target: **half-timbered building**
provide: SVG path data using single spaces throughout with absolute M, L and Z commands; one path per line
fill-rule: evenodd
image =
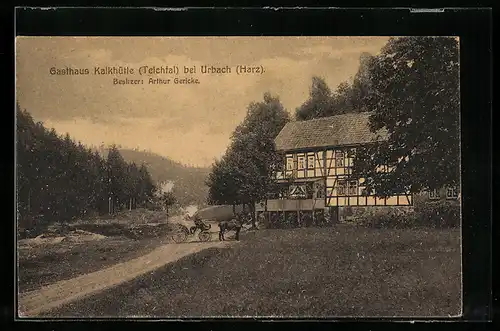
M 279 193 L 258 204 L 256 210 L 267 217 L 281 214 L 286 220 L 286 214 L 290 215 L 300 223 L 301 215 L 307 214 L 311 215 L 313 220 L 317 216 L 329 215 L 331 221 L 338 221 L 339 210 L 348 207 L 395 206 L 411 206 L 413 203 L 411 194 L 404 192 L 385 198 L 379 198 L 373 195 L 369 195 L 364 192 L 364 178 L 357 178 L 352 175 L 352 169 L 356 148 L 363 145 L 376 143 L 387 138 L 386 131 L 374 133 L 369 130 L 369 113 L 360 113 L 346 114 L 304 121 L 296 121 L 286 124 L 275 140 L 276 150 L 283 158 L 283 166 L 275 172 L 276 179 L 283 189 Z

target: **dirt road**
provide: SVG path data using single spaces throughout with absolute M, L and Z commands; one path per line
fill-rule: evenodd
M 98 292 L 131 280 L 139 276 L 154 270 L 183 257 L 200 251 L 207 248 L 216 247 L 224 247 L 232 242 L 226 242 L 213 241 L 208 243 L 196 242 L 192 242 L 180 244 L 170 244 L 162 246 L 147 254 L 138 258 L 95 272 L 83 275 L 75 278 L 54 283 L 37 290 L 19 294 L 18 299 L 19 317 L 35 317 L 41 313 L 79 299 L 89 296 Z

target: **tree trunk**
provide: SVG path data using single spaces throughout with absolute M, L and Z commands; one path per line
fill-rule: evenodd
M 313 199 L 312 214 L 312 224 L 315 224 L 315 209 L 317 193 L 317 189 L 313 195 Z
M 255 207 L 255 203 L 251 203 L 253 204 L 249 204 L 249 207 L 251 215 L 252 224 L 252 228 L 256 229 L 257 228 L 256 223 Z
M 268 200 L 266 196 L 265 205 L 265 212 L 266 224 L 267 222 L 266 226 L 269 226 L 270 222 L 270 216 L 268 210 Z

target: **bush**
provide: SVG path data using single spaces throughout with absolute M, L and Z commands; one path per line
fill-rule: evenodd
M 289 212 L 285 212 L 285 228 L 294 228 L 298 227 L 299 223 L 298 222 L 297 212 L 293 211 Z
M 282 221 L 280 217 L 281 216 L 280 213 L 276 212 L 269 212 L 269 222 L 268 227 L 274 229 L 279 228 L 282 223 Z
M 312 212 L 308 211 L 301 211 L 300 214 L 300 222 L 303 227 L 311 227 L 313 222 L 313 217 Z
M 415 213 L 406 208 L 388 207 L 368 207 L 363 209 L 363 212 L 358 214 L 355 218 L 354 222 L 358 225 L 375 228 L 403 228 L 412 227 L 416 225 Z
M 460 226 L 460 205 L 455 201 L 442 200 L 434 202 L 423 202 L 416 205 L 413 209 L 401 207 L 367 207 L 359 210 L 356 214 L 354 222 L 359 225 L 375 228 L 399 228 L 420 227 L 443 228 L 457 227 Z
M 269 212 L 259 212 L 257 215 L 257 220 L 259 228 L 269 228 L 271 227 L 270 220 L 268 213 Z
M 270 228 L 272 227 L 271 223 L 270 214 L 271 213 L 263 211 L 265 212 L 258 212 L 257 214 L 256 221 L 259 228 Z
M 322 227 L 329 226 L 330 224 L 323 210 L 315 210 L 313 219 L 313 211 L 300 211 L 300 223 L 297 217 L 297 212 L 293 211 L 289 211 L 285 213 L 281 212 L 271 211 L 273 212 L 267 212 L 269 214 L 267 217 L 266 212 L 263 212 L 259 215 L 259 221 L 263 226 L 263 228 L 274 229 L 282 229 L 302 227 Z
M 419 204 L 415 207 L 416 218 L 419 225 L 437 228 L 459 227 L 461 223 L 460 206 L 456 201 L 441 200 L 434 202 L 427 202 Z
M 317 210 L 319 211 L 315 211 L 315 225 L 321 227 L 328 227 L 332 225 L 330 212 L 327 210 L 325 211 L 321 210 Z

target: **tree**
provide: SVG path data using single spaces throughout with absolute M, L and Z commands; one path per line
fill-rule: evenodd
M 137 199 L 140 194 L 140 176 L 139 169 L 135 163 L 132 162 L 127 165 L 126 174 L 127 174 L 126 179 L 127 181 L 125 189 L 126 189 L 126 195 L 128 199 L 129 210 L 136 208 Z
M 147 203 L 153 196 L 156 189 L 150 174 L 144 162 L 139 168 L 139 190 L 138 188 L 139 194 L 138 198 L 140 206 L 145 206 Z
M 122 204 L 126 201 L 126 193 L 125 189 L 126 177 L 125 175 L 126 171 L 126 163 L 120 153 L 115 144 L 109 148 L 107 159 L 108 179 L 109 198 L 110 196 L 112 203 L 112 210 L 113 214 L 115 211 L 120 209 Z
M 174 205 L 177 201 L 175 197 L 172 192 L 163 192 L 161 199 L 163 205 L 166 211 L 167 215 L 167 220 L 169 216 L 169 208 Z
M 367 107 L 365 100 L 369 94 L 371 89 L 370 72 L 372 64 L 375 57 L 368 53 L 362 53 L 360 57 L 360 64 L 357 72 L 354 77 L 353 82 L 349 90 L 349 104 L 355 112 L 359 112 L 370 111 Z
M 435 189 L 448 185 L 458 185 L 460 176 L 459 161 L 460 149 L 459 120 L 459 64 L 458 43 L 456 39 L 447 37 L 403 37 L 391 38 L 379 56 L 372 58 L 370 66 L 370 90 L 365 100 L 366 107 L 374 112 L 370 117 L 370 126 L 372 131 L 386 130 L 388 140 L 358 150 L 354 165 L 354 173 L 366 178 L 367 192 L 373 192 L 380 196 L 385 196 L 405 190 L 412 192 Z M 375 169 L 390 165 L 388 171 L 382 172 Z
M 159 204 L 161 208 L 167 212 L 167 220 L 169 215 L 169 208 L 175 204 L 177 200 L 172 190 L 174 184 L 170 182 L 162 182 L 155 188 L 153 196 L 158 204 Z
M 116 211 L 124 207 L 126 203 L 140 201 L 143 205 L 154 189 L 154 185 L 146 167 L 137 168 L 136 164 L 127 164 L 121 156 L 117 148 L 112 148 L 107 159 L 103 159 L 97 152 L 93 152 L 80 143 L 75 143 L 68 133 L 59 137 L 53 128 L 49 130 L 40 122 L 36 122 L 26 110 L 22 111 L 17 104 L 16 114 L 17 120 L 16 168 L 17 172 L 16 198 L 17 204 L 17 214 L 20 226 L 28 228 L 46 225 L 50 222 L 59 221 L 67 222 L 75 218 L 87 216 L 91 213 L 108 213 L 108 199 L 109 193 L 113 193 L 123 205 L 115 204 Z
M 32 211 L 31 205 L 32 197 L 32 189 L 31 184 L 34 184 L 35 168 L 31 165 L 34 157 L 33 149 L 35 144 L 35 140 L 33 136 L 34 121 L 30 114 L 21 110 L 18 104 L 17 105 L 16 114 L 17 126 L 16 165 L 16 192 L 18 218 L 27 218 Z
M 314 118 L 329 116 L 334 115 L 330 113 L 333 111 L 332 106 L 333 98 L 332 93 L 330 89 L 324 79 L 318 76 L 314 76 L 312 79 L 312 86 L 311 86 L 309 99 L 296 109 L 295 114 L 297 120 L 306 120 Z
M 248 108 L 246 117 L 240 125 L 236 128 L 231 137 L 232 141 L 223 158 L 215 164 L 207 182 L 209 186 L 209 196 L 211 202 L 222 203 L 240 203 L 248 206 L 252 215 L 252 223 L 255 228 L 255 203 L 266 198 L 269 191 L 276 187 L 273 177 L 273 171 L 282 161 L 275 151 L 274 140 L 283 127 L 289 120 L 289 115 L 282 105 L 278 98 L 266 93 L 262 102 L 251 103 Z
M 371 64 L 373 56 L 367 53 L 363 53 L 360 58 L 360 66 L 353 80 L 353 83 L 341 82 L 334 92 L 331 91 L 324 79 L 317 76 L 313 76 L 309 99 L 304 102 L 301 106 L 296 109 L 295 116 L 298 121 L 338 115 L 348 113 L 353 113 L 367 111 L 364 101 L 369 90 L 370 84 L 368 72 Z
M 236 205 L 241 203 L 238 190 L 236 176 L 236 172 L 228 161 L 228 156 L 224 155 L 221 159 L 216 161 L 213 166 L 212 170 L 209 174 L 205 184 L 209 187 L 207 201 L 209 205 L 223 204 Z
M 342 114 L 348 112 L 355 112 L 353 108 L 353 87 L 346 82 L 341 82 L 338 86 L 335 93 L 332 98 L 332 102 L 330 104 L 331 110 L 329 110 L 328 115 L 329 116 L 338 114 Z M 336 112 L 330 115 L 330 111 L 331 112 L 335 111 Z

